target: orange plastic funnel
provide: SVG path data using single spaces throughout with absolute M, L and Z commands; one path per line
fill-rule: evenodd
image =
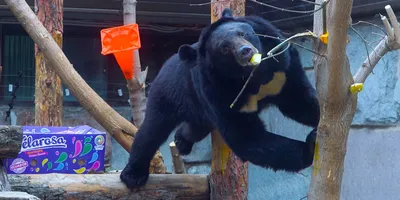
M 104 29 L 101 30 L 101 34 L 102 52 L 103 55 L 107 55 L 113 53 L 124 75 L 125 79 L 129 80 L 133 78 L 134 73 L 133 68 L 134 57 L 133 56 L 133 51 L 141 47 L 139 31 L 137 24 L 129 24 L 127 25 L 121 26 Z

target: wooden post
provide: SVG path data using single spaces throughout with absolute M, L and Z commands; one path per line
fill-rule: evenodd
M 384 37 L 365 60 L 360 67 L 356 74 L 352 77 L 348 57 L 346 53 L 348 28 L 351 23 L 352 0 L 335 0 L 328 3 L 326 10 L 326 16 L 327 20 L 323 21 L 322 12 L 316 12 L 314 16 L 314 33 L 319 36 L 323 34 L 323 24 L 326 23 L 329 36 L 327 45 L 318 39 L 313 42 L 313 49 L 320 55 L 325 55 L 324 57 L 313 54 L 313 65 L 315 68 L 316 86 L 321 109 L 321 116 L 319 124 L 313 163 L 313 170 L 310 187 L 307 198 L 309 200 L 329 199 L 330 200 L 339 200 L 341 192 L 347 141 L 349 132 L 357 107 L 358 92 L 356 86 L 363 83 L 379 61 L 386 53 L 400 49 L 400 27 L 396 17 L 388 4 L 385 8 L 391 22 L 391 26 L 386 17 L 381 15 L 381 19 L 388 35 Z M 316 0 L 315 3 L 322 5 L 328 1 Z
M 132 109 L 132 114 L 134 125 L 138 128 L 140 128 L 144 118 L 146 106 L 145 89 L 145 81 L 147 74 L 147 68 L 143 73 L 141 70 L 140 58 L 138 50 L 134 50 L 134 61 L 133 66 L 134 77 L 127 81 L 127 86 L 129 93 L 131 109 Z M 123 7 L 124 23 L 125 25 L 129 24 L 136 23 L 136 0 L 123 0 Z M 150 167 L 150 173 L 161 174 L 165 174 L 166 170 L 161 152 L 158 149 L 153 157 L 157 159 L 151 162 Z
M 185 174 L 186 172 L 185 166 L 181 156 L 178 150 L 174 141 L 171 141 L 169 145 L 171 153 L 173 166 L 174 168 L 174 172 L 177 174 Z
M 52 67 L 48 66 L 49 64 L 45 58 L 42 51 L 38 47 L 35 43 L 36 76 L 35 83 L 35 125 L 42 126 L 62 126 L 62 112 L 63 96 L 61 80 Z M 37 16 L 40 21 L 56 41 L 60 48 L 62 48 L 63 17 L 63 0 L 35 0 L 35 8 Z
M 248 163 L 243 163 L 239 158 L 235 156 L 231 150 L 222 139 L 218 131 L 212 131 L 212 165 L 210 177 L 211 200 L 217 200 L 221 199 L 228 200 L 243 200 L 248 198 Z M 245 13 L 245 0 L 234 0 L 230 1 L 220 0 L 213 0 L 211 3 L 211 22 L 214 22 L 219 19 L 224 8 L 231 8 L 233 12 L 234 16 L 243 16 Z
M 146 108 L 145 85 L 145 81 L 147 74 L 147 68 L 142 73 L 140 59 L 139 50 L 134 50 L 134 61 L 133 66 L 134 77 L 127 81 L 127 85 L 129 93 L 130 100 L 132 111 L 133 122 L 135 126 L 139 128 L 143 122 Z M 137 0 L 123 0 L 123 7 L 124 25 L 136 23 L 136 8 Z

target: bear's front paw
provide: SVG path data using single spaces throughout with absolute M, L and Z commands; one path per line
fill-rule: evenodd
M 120 179 L 125 183 L 127 187 L 131 189 L 140 187 L 141 186 L 145 185 L 146 181 L 147 182 L 149 175 L 149 171 L 147 170 L 132 170 L 133 168 L 126 166 L 120 175 Z
M 191 153 L 194 143 L 187 140 L 182 137 L 175 135 L 175 137 L 174 141 L 178 150 L 181 155 L 187 155 Z
M 315 144 L 316 139 L 317 135 L 317 130 L 315 127 L 309 134 L 307 137 L 306 142 L 306 143 L 314 146 Z
M 308 148 L 308 152 L 309 158 L 308 160 L 310 161 L 310 165 L 312 164 L 314 155 L 315 148 L 315 144 L 317 135 L 317 129 L 313 129 L 309 134 L 307 137 L 306 141 Z

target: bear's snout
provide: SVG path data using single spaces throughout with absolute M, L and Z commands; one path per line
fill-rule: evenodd
M 239 53 L 242 57 L 242 58 L 246 60 L 250 60 L 252 56 L 256 53 L 251 46 L 247 45 L 243 45 L 241 48 L 240 46 Z
M 242 66 L 246 66 L 251 65 L 250 62 L 251 59 L 254 54 L 258 53 L 258 51 L 256 47 L 255 47 L 250 43 L 246 41 L 245 42 L 241 41 L 236 43 L 236 50 L 234 54 L 238 63 Z

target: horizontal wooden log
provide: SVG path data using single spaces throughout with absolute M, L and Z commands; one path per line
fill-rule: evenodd
M 5 158 L 14 158 L 17 156 L 21 149 L 22 137 L 22 127 L 20 126 L 0 126 L 0 159 Z
M 9 175 L 10 184 L 13 191 L 22 191 L 36 196 L 41 199 L 52 200 L 66 199 L 71 200 L 76 200 L 80 199 L 89 200 L 123 199 L 138 200 L 166 200 L 173 199 L 198 200 L 209 199 L 209 185 L 207 175 L 169 174 L 171 175 L 157 174 L 151 174 L 147 183 L 144 187 L 131 191 L 120 181 L 118 172 L 113 174 L 51 174 L 29 175 Z

